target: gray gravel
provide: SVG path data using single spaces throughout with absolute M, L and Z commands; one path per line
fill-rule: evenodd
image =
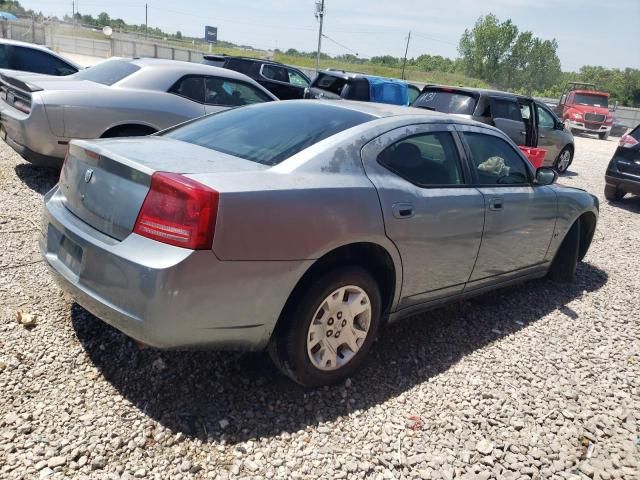
M 601 216 L 593 247 L 578 271 L 578 283 L 568 287 L 541 280 L 442 309 L 401 323 L 384 332 L 365 371 L 340 386 L 305 392 L 278 374 L 264 354 L 141 351 L 129 339 L 63 298 L 40 260 L 36 244 L 41 195 L 56 182 L 56 173 L 38 170 L 23 162 L 4 144 L 0 144 L 0 478 L 284 478 L 579 479 L 639 478 L 640 356 L 640 282 L 637 251 L 640 244 L 640 196 L 611 205 L 602 198 L 604 169 L 615 147 L 615 139 L 605 141 L 577 137 L 577 158 L 562 182 L 588 189 L 601 197 Z M 35 326 L 18 324 L 15 312 L 34 316 Z

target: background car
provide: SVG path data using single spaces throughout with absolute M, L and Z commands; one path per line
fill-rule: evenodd
M 123 59 L 113 58 L 65 78 L 26 77 L 2 75 L 0 84 L 1 134 L 8 144 L 28 161 L 38 165 L 59 167 L 65 155 L 69 140 L 73 138 L 86 139 L 102 137 L 132 136 L 147 135 L 193 118 L 232 107 L 277 100 L 275 96 L 246 76 L 230 70 L 186 62 L 145 58 L 139 59 Z
M 294 380 L 310 387 L 336 382 L 357 371 L 383 324 L 435 306 L 528 279 L 548 276 L 559 281 L 573 281 L 577 262 L 584 257 L 592 239 L 598 215 L 597 198 L 582 190 L 552 184 L 558 175 L 551 168 L 534 169 L 510 139 L 496 128 L 422 110 L 360 102 L 294 101 L 249 106 L 209 116 L 146 138 L 73 140 L 58 185 L 46 195 L 42 253 L 58 283 L 86 309 L 140 342 L 163 348 L 217 347 L 259 350 L 268 347 L 276 363 Z
M 328 99 L 332 100 L 341 99 L 393 104 L 398 105 L 409 105 L 420 93 L 419 88 L 404 81 L 339 70 L 329 69 L 318 73 L 307 92 L 305 98 L 318 99 Z
M 61 56 L 45 47 L 29 43 L 6 39 L 0 39 L 0 73 L 9 73 L 13 70 L 17 71 L 34 73 L 57 76 L 64 76 L 73 74 L 79 71 L 81 67 L 75 63 Z
M 612 126 L 609 134 L 610 136 L 621 137 L 631 129 L 631 127 L 620 120 L 614 115 L 613 117 Z
M 300 70 L 285 65 L 278 62 L 254 58 L 229 56 L 225 55 L 204 55 L 202 63 L 229 69 L 245 74 L 263 86 L 281 100 L 298 99 L 304 99 L 305 89 L 309 87 L 311 83 L 310 79 Z
M 606 198 L 611 201 L 619 201 L 628 193 L 636 195 L 640 195 L 640 124 L 621 138 L 618 146 L 607 168 L 605 176 L 606 184 L 604 193 Z
M 543 148 L 547 151 L 542 166 L 551 166 L 561 173 L 565 172 L 572 162 L 575 150 L 573 135 L 565 129 L 562 123 L 547 105 L 530 97 L 505 92 L 481 89 L 427 85 L 412 106 L 461 116 L 494 126 L 505 132 L 518 146 Z

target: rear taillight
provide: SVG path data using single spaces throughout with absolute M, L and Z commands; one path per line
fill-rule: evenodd
M 639 142 L 632 136 L 628 134 L 624 134 L 621 138 L 619 142 L 619 146 L 621 147 L 630 148 L 636 145 L 638 145 Z
M 58 183 L 62 183 L 64 179 L 65 168 L 66 162 L 67 164 L 67 159 L 69 155 L 69 145 L 67 145 L 67 147 L 65 155 L 62 166 L 60 172 Z
M 30 112 L 30 104 L 22 100 L 16 99 L 15 99 L 13 103 L 13 106 L 18 110 L 24 113 L 29 114 Z
M 134 233 L 165 243 L 189 249 L 211 249 L 214 234 L 219 200 L 219 193 L 215 190 L 187 177 L 173 173 L 157 172 L 152 175 L 150 189 L 144 201 L 134 227 Z

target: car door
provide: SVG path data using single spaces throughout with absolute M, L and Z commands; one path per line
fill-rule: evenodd
M 527 138 L 526 137 L 527 133 L 525 123 L 522 118 L 520 106 L 515 98 L 492 96 L 489 100 L 492 120 L 495 126 L 506 134 L 518 145 L 526 145 Z
M 205 87 L 205 109 L 207 113 L 212 113 L 230 108 L 274 100 L 253 85 L 237 80 L 220 77 L 207 76 L 204 83 Z
M 529 267 L 542 266 L 554 232 L 557 210 L 556 194 L 551 187 L 534 185 L 532 169 L 520 151 L 498 133 L 487 129 L 469 126 L 458 126 L 466 147 L 474 183 L 484 197 L 485 211 L 484 233 L 477 260 L 468 287 L 500 279 L 501 275 L 519 275 Z
M 204 99 L 205 95 L 204 90 L 204 83 L 205 77 L 200 75 L 185 75 L 178 80 L 169 90 L 169 93 L 177 95 L 183 98 L 185 102 L 189 104 L 188 107 L 193 109 L 194 114 L 191 118 L 196 118 L 205 114 L 205 110 Z
M 566 135 L 562 129 L 556 128 L 561 124 L 555 115 L 548 109 L 536 103 L 537 116 L 538 122 L 538 147 L 546 149 L 547 153 L 545 159 L 545 164 L 549 164 L 555 160 L 559 153 L 560 149 L 564 147 Z
M 420 124 L 395 129 L 373 140 L 362 149 L 362 157 L 366 172 L 378 191 L 387 236 L 396 244 L 402 258 L 403 280 L 400 304 L 401 308 L 460 293 L 472 272 L 481 240 L 484 220 L 484 196 L 470 184 L 469 172 L 461 158 L 460 143 L 452 126 L 443 124 Z

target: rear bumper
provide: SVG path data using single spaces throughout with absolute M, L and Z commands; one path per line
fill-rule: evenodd
M 567 120 L 566 119 L 565 124 L 572 130 L 580 131 L 588 133 L 609 133 L 611 129 L 611 125 L 601 124 L 597 126 L 588 124 L 582 122 Z
M 636 195 L 640 195 L 640 177 L 636 177 L 632 175 L 626 175 L 622 173 L 608 171 L 605 176 L 606 184 L 614 187 L 627 193 L 630 193 Z
M 62 203 L 56 187 L 45 198 L 40 249 L 56 281 L 63 290 L 88 311 L 132 338 L 158 348 L 206 348 L 259 350 L 266 346 L 282 309 L 299 278 L 310 265 L 311 261 L 265 262 L 245 262 L 219 261 L 212 251 L 193 251 L 164 244 L 133 234 L 120 242 L 97 231 L 70 213 Z
M 32 114 L 26 114 L 4 104 L 0 113 L 0 122 L 2 133 L 2 138 L 20 155 L 29 162 L 40 166 L 61 167 L 67 148 L 68 139 L 55 136 L 51 131 L 46 114 L 40 105 L 34 104 Z

